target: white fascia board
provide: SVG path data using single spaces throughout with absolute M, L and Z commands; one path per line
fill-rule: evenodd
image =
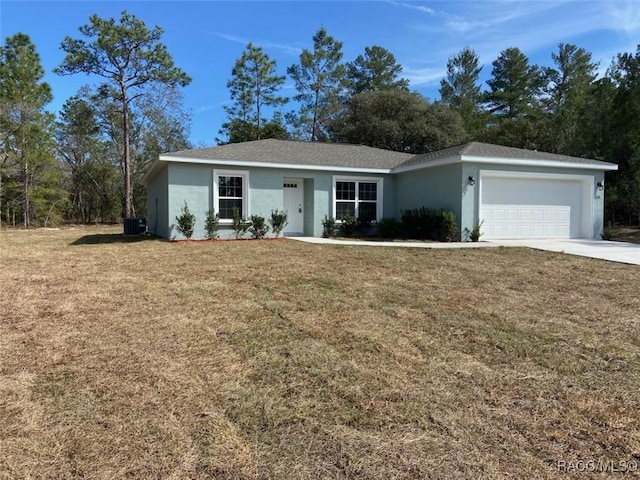
M 440 159 L 430 162 L 420 163 L 392 169 L 392 173 L 400 173 L 441 166 L 464 162 L 470 162 L 484 164 L 519 166 L 548 167 L 561 168 L 606 171 L 613 171 L 618 170 L 618 165 L 612 164 L 606 165 L 576 162 L 577 163 L 549 160 L 537 160 L 510 158 L 480 157 L 464 155 Z
M 152 162 L 144 176 L 143 175 L 142 182 L 143 184 L 147 185 L 147 182 L 153 174 L 159 170 L 160 161 L 161 160 L 157 159 Z
M 477 157 L 473 156 L 462 156 L 460 161 L 488 164 L 528 166 L 566 168 L 572 169 L 571 168 L 591 170 L 607 170 L 609 171 L 618 169 L 618 165 L 613 164 L 609 165 L 595 164 L 584 162 L 566 162 L 554 160 L 538 160 L 528 159 L 506 158 Z
M 385 168 L 376 168 L 325 166 L 318 165 L 278 163 L 254 161 L 231 160 L 199 159 L 184 157 L 164 156 L 160 155 L 159 161 L 170 162 L 219 165 L 245 167 L 273 168 L 293 170 L 307 170 L 320 171 L 343 172 L 366 173 L 380 173 L 384 174 L 391 173 L 393 169 Z

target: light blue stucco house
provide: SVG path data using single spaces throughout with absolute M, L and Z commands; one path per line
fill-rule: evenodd
M 376 220 L 386 217 L 400 218 L 403 210 L 425 207 L 446 209 L 455 213 L 460 237 L 463 241 L 476 223 L 482 221 L 483 239 L 500 238 L 574 238 L 599 239 L 603 228 L 605 171 L 618 170 L 615 164 L 587 159 L 474 142 L 420 155 L 402 153 L 355 145 L 316 143 L 268 139 L 162 154 L 145 175 L 147 190 L 147 224 L 150 232 L 165 238 L 181 238 L 174 226 L 185 201 L 196 218 L 194 238 L 203 238 L 206 212 L 212 210 L 220 214 L 220 237 L 230 237 L 231 212 L 235 205 L 247 217 L 255 213 L 269 219 L 272 210 L 287 210 L 289 222 L 284 235 L 321 236 L 324 215 L 340 219 L 346 214 Z

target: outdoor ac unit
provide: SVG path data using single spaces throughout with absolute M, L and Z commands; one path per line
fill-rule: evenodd
M 142 217 L 136 218 L 124 218 L 124 235 L 131 235 L 146 234 L 147 230 L 146 218 Z

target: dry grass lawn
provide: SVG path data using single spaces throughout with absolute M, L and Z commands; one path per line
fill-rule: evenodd
M 612 240 L 617 241 L 623 242 L 640 243 L 640 227 L 636 226 L 616 225 L 617 226 L 610 227 Z
M 605 460 L 611 468 L 640 461 L 640 267 L 525 249 L 436 250 L 307 245 L 290 240 L 174 243 L 134 238 L 124 242 L 117 228 L 79 228 L 70 230 L 0 231 L 0 479 L 118 478 L 167 479 L 440 478 L 566 478 L 566 468 L 598 469 L 578 462 Z M 578 472 L 573 476 L 603 478 L 600 473 Z

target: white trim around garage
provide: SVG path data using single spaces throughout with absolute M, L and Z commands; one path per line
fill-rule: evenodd
M 577 182 L 581 188 L 579 201 L 580 209 L 580 216 L 579 235 L 574 228 L 570 216 L 566 224 L 568 230 L 564 233 L 557 233 L 558 237 L 588 238 L 593 238 L 595 176 L 589 175 L 546 173 L 480 170 L 477 203 L 476 207 L 479 221 L 486 220 L 481 218 L 483 210 L 483 192 L 484 184 L 487 179 L 496 178 L 553 181 Z M 562 232 L 562 215 L 570 215 L 570 208 L 563 205 L 552 205 L 542 200 L 539 205 L 529 205 L 529 203 L 506 205 L 504 207 L 513 207 L 517 216 L 522 213 L 517 211 L 519 207 L 535 207 L 540 215 L 547 215 L 553 220 L 550 226 L 554 227 L 554 221 L 558 232 Z M 493 238 L 501 238 L 495 235 L 487 235 L 486 239 Z M 531 234 L 523 234 L 518 236 L 525 237 L 536 236 Z M 539 235 L 554 237 L 553 233 Z M 523 195 L 531 194 L 530 190 Z M 541 190 L 540 195 L 546 194 Z

